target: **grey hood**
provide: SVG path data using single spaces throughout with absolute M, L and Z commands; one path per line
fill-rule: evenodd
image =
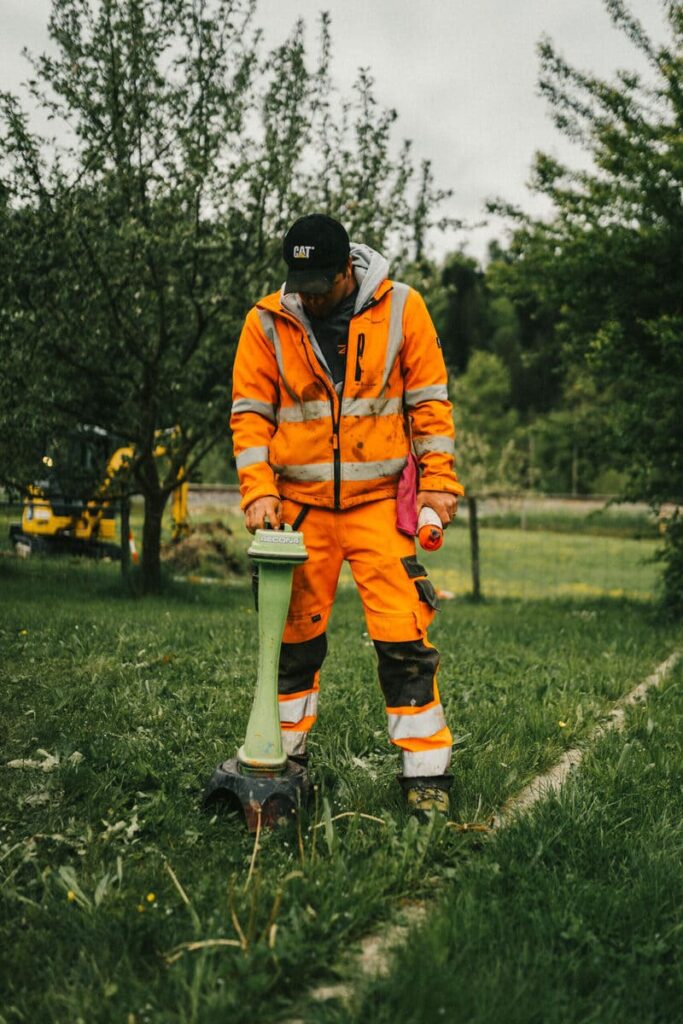
M 389 275 L 389 264 L 385 257 L 365 244 L 352 242 L 350 248 L 351 258 L 355 276 L 359 289 L 354 312 L 359 312 L 372 298 L 379 285 Z
M 389 268 L 388 261 L 379 253 L 365 244 L 351 242 L 350 253 L 358 290 L 355 306 L 355 313 L 360 312 L 370 301 L 381 282 L 388 276 Z M 318 360 L 330 376 L 330 371 L 313 331 L 310 321 L 304 309 L 298 294 L 294 292 L 285 293 L 283 283 L 280 294 L 280 301 L 283 308 L 297 318 L 304 328 Z
M 354 311 L 358 313 L 372 298 L 379 285 L 389 275 L 389 264 L 385 257 L 375 250 L 365 244 L 352 242 L 350 246 L 350 253 L 356 281 L 359 289 Z M 297 293 L 284 293 L 284 283 L 281 290 L 280 300 L 284 309 L 293 314 L 310 330 L 310 325 L 304 311 Z

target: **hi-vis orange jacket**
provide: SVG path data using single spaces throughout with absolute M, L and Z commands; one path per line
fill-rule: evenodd
M 366 246 L 353 246 L 351 253 L 359 290 L 355 312 L 349 327 L 345 381 L 337 392 L 298 295 L 276 292 L 261 299 L 246 317 L 234 364 L 231 428 L 244 509 L 260 496 L 277 495 L 305 504 L 340 510 L 396 494 L 399 477 L 407 461 L 411 443 L 420 463 L 420 489 L 464 493 L 454 471 L 454 429 L 448 396 L 446 370 L 438 337 L 421 296 L 411 287 L 388 279 L 386 260 Z

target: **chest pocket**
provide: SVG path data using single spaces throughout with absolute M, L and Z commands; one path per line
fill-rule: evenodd
M 370 396 L 378 393 L 384 370 L 386 355 L 387 314 L 381 307 L 372 308 L 354 322 L 349 347 L 349 357 L 352 362 L 351 372 L 347 380 L 350 380 L 351 388 L 348 394 Z

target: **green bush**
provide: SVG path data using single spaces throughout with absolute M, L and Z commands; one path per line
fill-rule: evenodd
M 672 517 L 665 523 L 664 544 L 658 554 L 658 559 L 664 563 L 664 568 L 662 576 L 663 590 L 663 602 L 668 611 L 675 615 L 683 615 L 683 518 L 677 509 Z

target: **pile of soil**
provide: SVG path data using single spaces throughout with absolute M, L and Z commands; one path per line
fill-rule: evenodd
M 180 542 L 162 545 L 161 556 L 163 563 L 175 573 L 182 575 L 195 574 L 220 578 L 233 575 L 244 576 L 247 571 L 246 551 L 240 549 L 246 547 L 242 541 L 241 547 L 235 540 L 233 531 L 220 520 L 216 519 L 210 522 L 196 524 L 192 526 L 190 534 Z

